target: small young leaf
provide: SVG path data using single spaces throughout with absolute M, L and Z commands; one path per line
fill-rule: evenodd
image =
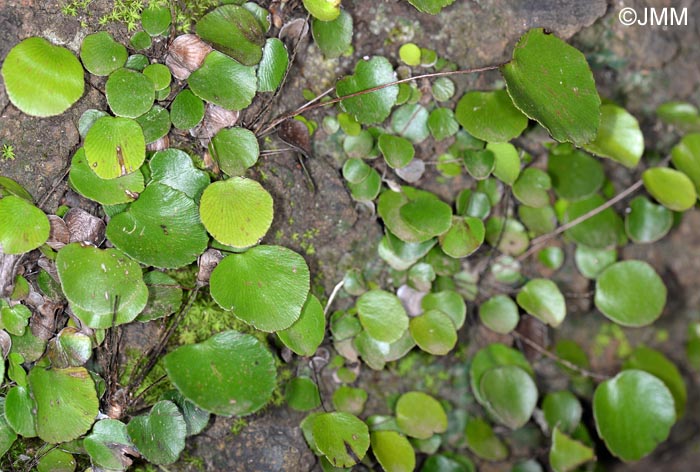
M 518 304 L 526 311 L 540 320 L 545 323 L 555 327 L 559 326 L 566 316 L 566 306 L 564 297 L 555 283 L 547 279 L 532 279 L 519 292 L 516 299 Z
M 111 110 L 117 116 L 128 118 L 136 118 L 147 112 L 153 105 L 155 98 L 155 86 L 152 80 L 142 73 L 126 68 L 121 68 L 111 73 L 105 85 L 105 94 Z
M 558 428 L 554 428 L 552 438 L 552 444 L 549 455 L 550 464 L 554 472 L 567 472 L 575 470 L 581 465 L 596 458 L 593 449 L 584 445 L 580 442 L 569 437 Z
M 691 208 L 695 205 L 697 198 L 695 186 L 689 177 L 685 174 L 676 170 L 668 168 L 657 167 L 655 168 L 647 169 L 642 176 L 645 188 L 651 195 L 663 205 L 673 211 L 685 211 Z
M 429 395 L 421 392 L 413 391 L 401 395 L 396 404 L 396 420 L 398 425 L 402 432 L 411 437 L 421 439 L 426 439 L 437 433 L 441 433 L 447 430 L 447 417 L 441 404 L 436 399 Z
M 399 339 L 404 333 L 409 325 L 407 315 L 399 299 L 394 295 L 388 292 L 381 290 L 372 290 L 363 294 L 357 301 L 357 309 L 359 319 L 363 327 L 371 337 L 381 342 L 391 343 Z

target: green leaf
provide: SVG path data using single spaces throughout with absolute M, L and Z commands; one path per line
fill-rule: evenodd
M 697 195 L 694 184 L 686 174 L 673 169 L 662 167 L 647 169 L 642 175 L 642 180 L 647 191 L 657 200 L 663 205 L 671 210 L 678 211 L 685 211 L 693 207 L 697 199 Z
M 337 467 L 351 467 L 364 457 L 370 445 L 370 437 L 367 425 L 354 415 L 342 412 L 320 413 L 313 418 L 310 426 L 313 439 L 319 452 L 327 458 L 331 464 Z
M 363 130 L 355 135 L 350 135 L 346 136 L 343 142 L 343 149 L 348 156 L 352 158 L 368 158 L 370 154 L 374 149 L 374 137 L 368 130 Z
M 147 460 L 155 464 L 163 465 L 174 463 L 178 458 L 185 446 L 186 424 L 183 417 L 176 404 L 170 401 L 164 400 L 156 403 L 148 414 L 134 417 L 127 426 L 129 436 L 140 453 Z
M 466 257 L 473 253 L 483 244 L 485 236 L 485 228 L 482 220 L 474 217 L 452 217 L 452 225 L 447 232 L 439 236 L 439 243 L 444 252 L 451 257 L 458 258 Z
M 449 100 L 454 96 L 455 92 L 455 85 L 453 81 L 447 77 L 439 77 L 434 80 L 431 87 L 431 91 L 434 98 L 439 102 L 445 102 Z
M 359 158 L 350 158 L 343 164 L 342 171 L 343 176 L 349 183 L 358 184 L 366 180 L 370 175 L 372 168 Z
M 600 249 L 609 248 L 617 245 L 620 240 L 621 235 L 624 235 L 624 225 L 622 220 L 616 212 L 611 208 L 607 208 L 601 212 L 581 222 L 567 230 L 565 234 L 578 244 L 582 244 L 589 247 Z M 567 223 L 587 214 L 602 205 L 607 201 L 599 195 L 595 195 L 586 199 L 571 203 L 566 210 L 563 221 L 563 223 Z
M 340 6 L 341 0 L 303 0 L 304 8 L 316 19 L 323 21 L 333 21 L 341 14 Z
M 152 107 L 155 97 L 155 86 L 152 80 L 140 72 L 125 68 L 121 68 L 110 74 L 105 86 L 105 93 L 110 108 L 115 115 L 128 118 L 136 118 L 147 112 Z
M 221 129 L 212 139 L 209 144 L 209 151 L 212 156 L 217 162 L 222 170 L 229 176 L 239 176 L 244 174 L 247 169 L 251 167 L 257 162 L 259 155 L 259 146 L 257 138 L 253 132 L 247 129 L 239 127 Z
M 436 141 L 441 141 L 456 134 L 459 129 L 459 125 L 452 110 L 448 108 L 435 108 L 429 115 L 427 123 L 428 128 L 431 134 Z
M 4 456 L 7 451 L 11 448 L 17 438 L 17 434 L 13 428 L 8 423 L 6 419 L 5 408 L 6 400 L 4 397 L 0 397 L 0 455 Z
M 178 407 L 184 418 L 186 425 L 186 436 L 192 436 L 200 433 L 207 427 L 210 417 L 210 413 L 198 407 L 193 403 L 185 398 L 178 390 L 173 389 L 166 392 L 160 396 L 160 400 L 168 400 L 174 402 Z
M 545 396 L 542 405 L 542 409 L 546 422 L 552 430 L 556 429 L 569 434 L 573 433 L 581 421 L 582 409 L 580 401 L 568 390 L 549 393 Z
M 467 150 L 463 152 L 463 161 L 468 172 L 475 180 L 483 180 L 489 177 L 496 167 L 496 156 L 493 151 L 481 149 L 483 150 Z M 499 172 L 504 172 L 505 166 L 507 167 L 507 162 L 502 159 L 501 162 L 502 166 Z M 518 172 L 520 163 L 518 158 L 517 162 Z M 510 152 L 505 155 L 510 157 Z
M 554 472 L 568 472 L 576 469 L 581 465 L 596 458 L 593 449 L 584 445 L 579 441 L 573 439 L 561 432 L 559 428 L 554 428 L 552 438 L 552 444 L 549 455 L 549 462 Z
M 531 375 L 533 375 L 532 368 L 521 352 L 517 351 L 502 344 L 493 343 L 479 351 L 474 355 L 470 369 L 470 384 L 472 392 L 479 403 L 486 405 L 487 401 L 481 390 L 481 384 L 483 375 L 488 371 L 494 368 L 511 365 L 519 367 Z
M 352 198 L 357 201 L 371 201 L 375 199 L 381 190 L 382 182 L 381 175 L 374 169 L 370 169 L 369 176 L 360 183 L 348 183 L 348 187 L 351 193 Z
M 662 205 L 655 205 L 647 198 L 643 196 L 638 196 L 630 202 L 629 209 L 625 216 L 625 230 L 630 239 L 636 243 L 652 243 L 664 237 L 670 230 L 673 224 L 673 213 Z
M 381 290 L 370 290 L 362 295 L 357 301 L 357 309 L 359 319 L 363 327 L 371 337 L 379 341 L 390 343 L 398 340 L 404 333 L 408 327 L 408 317 L 398 297 L 388 292 Z
M 391 119 L 391 125 L 393 132 L 408 139 L 416 144 L 423 142 L 429 135 L 429 131 L 428 124 L 429 114 L 426 108 L 419 104 L 414 103 L 410 103 L 397 108 L 393 113 Z
M 447 452 L 430 455 L 425 461 L 420 471 L 423 472 L 476 472 L 476 468 L 470 459 L 465 456 Z
M 171 122 L 168 110 L 158 105 L 154 105 L 148 112 L 136 118 L 136 122 L 141 126 L 146 144 L 151 144 L 167 135 L 170 130 Z
M 237 248 L 243 248 L 255 245 L 267 232 L 272 222 L 273 216 L 273 200 L 269 193 L 256 181 L 241 177 L 236 177 L 213 183 L 205 189 L 200 202 L 200 214 L 201 220 L 209 233 L 219 242 Z
M 564 297 L 556 284 L 552 281 L 548 279 L 532 279 L 526 283 L 519 292 L 516 298 L 517 304 L 530 314 L 545 323 L 555 327 L 560 326 L 566 315 L 566 305 Z
M 25 386 L 16 385 L 8 390 L 5 398 L 4 407 L 4 416 L 5 420 L 15 433 L 26 438 L 36 437 L 37 435 L 35 420 L 36 410 L 36 405 L 33 399 L 30 395 L 29 389 Z
M 137 321 L 145 322 L 164 317 L 176 312 L 180 307 L 182 303 L 182 289 L 175 279 L 164 273 L 156 270 L 153 270 L 144 274 L 143 279 L 148 288 L 149 296 L 147 304 L 143 311 L 136 318 Z
M 93 345 L 89 335 L 81 332 L 76 327 L 67 326 L 60 331 L 55 337 L 49 341 L 48 348 L 48 354 L 52 366 L 57 368 L 76 367 L 84 365 L 90 358 L 92 354 Z
M 414 156 L 415 150 L 410 141 L 404 138 L 387 134 L 381 134 L 378 139 L 378 147 L 384 157 L 385 161 L 390 167 L 395 169 L 404 167 L 410 163 Z
M 617 260 L 617 250 L 613 249 L 598 249 L 592 248 L 582 245 L 577 245 L 575 255 L 575 263 L 580 273 L 585 277 L 591 279 L 596 279 L 602 271 L 612 264 Z
M 550 202 L 549 192 L 548 191 L 551 187 L 551 180 L 548 174 L 536 168 L 529 167 L 524 169 L 516 181 L 513 185 L 513 194 L 520 202 L 531 207 L 538 208 L 547 206 Z
M 282 246 L 255 246 L 242 254 L 232 254 L 223 259 L 211 274 L 210 289 L 212 297 L 222 308 L 233 311 L 236 317 L 262 331 L 270 332 L 282 330 L 291 326 L 301 315 L 302 308 L 306 301 L 310 286 L 309 270 L 302 256 Z
M 398 425 L 402 432 L 411 437 L 421 439 L 426 439 L 437 433 L 445 432 L 447 428 L 447 416 L 441 404 L 433 397 L 422 392 L 412 391 L 401 395 L 396 404 L 396 420 Z
M 145 50 L 151 47 L 152 43 L 151 36 L 147 32 L 143 31 L 138 31 L 131 36 L 130 40 L 130 44 L 132 48 L 138 51 L 141 50 Z
M 311 378 L 302 376 L 292 378 L 286 386 L 285 395 L 285 399 L 289 407 L 297 411 L 308 411 L 317 408 L 321 403 L 319 390 L 316 384 Z
M 351 15 L 345 10 L 341 10 L 337 18 L 331 21 L 322 21 L 315 18 L 312 20 L 311 27 L 313 37 L 316 44 L 326 58 L 331 59 L 340 57 L 351 47 L 353 31 L 353 20 Z
M 409 325 L 411 335 L 420 349 L 434 355 L 446 355 L 454 348 L 457 342 L 457 333 L 450 317 L 440 310 L 428 310 L 418 316 L 411 318 Z
M 18 304 L 11 307 L 7 306 L 3 306 L 0 309 L 0 317 L 4 330 L 13 335 L 22 336 L 24 333 L 32 313 L 25 305 Z
M 487 422 L 480 418 L 468 419 L 465 432 L 466 445 L 474 454 L 483 459 L 490 461 L 501 461 L 507 458 L 509 453 L 507 447 L 495 434 L 492 428 Z
M 202 343 L 181 346 L 164 357 L 163 362 L 169 378 L 185 398 L 204 410 L 223 416 L 246 415 L 256 412 L 269 401 L 276 384 L 276 371 L 273 357 L 263 344 L 253 336 L 233 331 L 226 331 L 215 335 Z
M 452 290 L 443 290 L 443 291 L 427 293 L 421 300 L 421 307 L 424 311 L 433 310 L 439 310 L 448 315 L 457 330 L 463 326 L 466 319 L 466 303 L 460 294 Z
M 620 163 L 629 168 L 636 167 L 644 151 L 644 138 L 636 118 L 623 108 L 610 104 L 605 104 L 600 107 L 601 120 L 596 139 L 584 146 L 586 150 L 597 155 L 608 158 Z
M 616 263 L 605 269 L 597 279 L 594 301 L 597 308 L 607 317 L 620 325 L 637 327 L 649 325 L 661 315 L 666 302 L 667 290 L 662 280 L 652 267 L 646 262 L 634 260 L 629 260 Z
M 77 242 L 62 247 L 56 259 L 56 266 L 63 291 L 77 317 L 90 328 L 109 328 L 113 324 L 118 325 L 132 321 L 145 307 L 148 297 L 148 290 L 142 279 L 141 269 L 136 262 L 128 258 L 116 249 L 101 250 L 91 246 L 83 246 Z
M 571 148 L 568 152 L 550 152 L 548 159 L 547 170 L 551 178 L 553 188 L 559 197 L 572 201 L 580 200 L 593 196 L 603 185 L 605 178 L 603 167 L 598 160 L 579 150 Z
M 127 118 L 105 116 L 97 120 L 87 133 L 84 143 L 85 157 L 92 170 L 99 177 L 103 179 L 112 179 L 135 172 L 143 163 L 145 159 L 145 138 L 139 124 L 134 120 Z
M 265 43 L 262 53 L 262 58 L 258 67 L 257 76 L 257 90 L 261 92 L 274 92 L 281 85 L 288 68 L 289 62 L 288 54 L 284 43 L 276 38 L 268 38 Z
M 107 32 L 102 31 L 97 33 L 87 35 L 83 40 L 80 52 L 80 58 L 84 66 L 91 74 L 99 76 L 106 76 L 110 74 L 114 71 L 124 66 L 127 59 L 127 50 L 123 45 L 115 41 L 111 35 Z
M 166 65 L 158 63 L 152 63 L 144 68 L 142 72 L 146 77 L 150 78 L 154 85 L 155 91 L 160 91 L 165 89 L 170 86 L 172 77 L 169 69 Z
M 409 3 L 415 7 L 419 11 L 435 15 L 439 13 L 442 9 L 452 4 L 455 0 L 409 0 Z
M 3 223 L 0 227 L 0 252 L 7 254 L 22 254 L 37 248 L 48 240 L 50 229 L 49 221 L 45 213 L 25 199 L 14 195 L 10 195 L 0 199 L 0 219 Z
M 265 42 L 264 33 L 260 24 L 254 15 L 246 9 L 240 6 L 230 4 L 220 6 L 202 17 L 196 24 L 196 34 L 205 41 L 211 43 L 214 48 L 241 63 L 247 66 L 254 66 L 260 62 L 263 54 L 262 49 Z
M 81 146 L 73 156 L 69 176 L 69 184 L 81 195 L 104 205 L 113 205 L 121 203 L 127 203 L 133 201 L 136 195 L 144 190 L 144 178 L 142 172 L 135 172 L 113 179 L 106 180 L 101 178 L 91 170 L 86 158 L 84 150 Z
M 40 458 L 36 467 L 37 472 L 75 472 L 76 462 L 72 454 L 59 449 L 50 449 L 47 453 Z
M 368 396 L 367 392 L 363 389 L 342 385 L 333 394 L 332 399 L 334 408 L 339 411 L 356 415 L 360 415 L 364 409 Z
M 513 300 L 507 295 L 497 295 L 482 303 L 479 309 L 479 317 L 484 325 L 493 331 L 502 334 L 507 334 L 514 330 L 520 319 L 517 306 Z
M 605 381 L 598 386 L 593 397 L 593 411 L 598 433 L 603 439 L 608 449 L 616 456 L 625 461 L 636 461 L 653 451 L 657 445 L 667 438 L 671 427 L 676 421 L 673 397 L 662 381 L 650 374 L 639 370 L 625 370 L 610 380 Z
M 86 451 L 89 455 L 93 464 L 106 470 L 113 471 L 122 471 L 127 470 L 132 461 L 126 454 L 130 452 L 133 454 L 134 450 L 134 446 L 127 432 L 127 426 L 120 421 L 109 419 L 104 419 L 97 422 L 94 426 L 91 433 L 84 438 L 83 445 Z
M 35 366 L 30 372 L 28 378 L 30 389 L 36 403 L 36 427 L 38 436 L 43 440 L 49 443 L 56 443 L 70 441 L 77 438 L 87 432 L 92 425 L 98 413 L 99 405 L 94 383 L 88 371 L 81 367 L 74 367 L 63 369 L 47 369 Z
M 674 126 L 685 132 L 700 131 L 700 116 L 696 107 L 690 103 L 684 102 L 677 102 L 674 101 L 661 104 L 655 111 L 661 121 Z
M 536 385 L 529 374 L 521 368 L 514 365 L 508 365 L 491 369 L 482 374 L 480 385 L 481 393 L 486 401 L 486 408 L 502 423 L 512 429 L 517 429 L 523 426 L 531 417 L 537 403 L 538 393 Z
M 677 145 L 671 150 L 673 165 L 680 171 L 687 175 L 695 185 L 696 193 L 700 194 L 700 133 L 686 134 Z
M 229 110 L 242 110 L 251 104 L 257 90 L 257 79 L 254 68 L 246 66 L 227 56 L 217 51 L 212 51 L 207 56 L 202 66 L 191 74 L 188 78 L 188 83 L 193 93 L 203 99 Z
M 137 201 L 131 204 L 128 209 L 112 218 L 107 225 L 107 236 L 117 248 L 143 264 L 163 268 L 178 268 L 193 262 L 206 248 L 209 239 L 199 219 L 198 211 L 196 203 L 184 193 L 155 181 L 148 185 Z
M 500 69 L 506 81 L 508 91 L 514 103 L 524 114 L 538 122 L 548 129 L 553 138 L 561 142 L 567 141 L 579 146 L 589 143 L 595 139 L 601 121 L 599 108 L 601 103 L 592 74 L 583 54 L 554 35 L 545 33 L 541 27 L 529 31 L 519 40 L 513 53 L 513 59 Z
M 34 200 L 31 194 L 24 189 L 21 185 L 14 180 L 4 176 L 0 176 L 0 198 L 2 198 L 10 195 L 14 195 L 22 198 L 32 203 Z
M 50 44 L 47 40 L 37 37 L 32 37 L 24 40 L 12 48 L 6 56 L 2 66 L 1 72 L 8 98 L 18 109 L 29 115 L 43 117 L 58 115 L 64 112 L 82 96 L 84 91 L 84 71 L 79 61 L 68 49 Z
M 312 356 L 316 351 L 324 339 L 326 325 L 324 312 L 320 302 L 314 295 L 309 294 L 308 298 L 302 309 L 300 317 L 297 321 L 288 328 L 277 332 L 277 335 L 284 345 L 300 356 Z
M 386 58 L 376 55 L 369 60 L 362 60 L 357 63 L 354 74 L 339 81 L 336 86 L 336 94 L 341 97 L 389 83 L 397 80 L 392 66 Z M 344 110 L 354 116 L 357 121 L 363 124 L 372 124 L 384 121 L 389 115 L 398 95 L 398 85 L 392 85 L 373 92 L 342 100 L 341 104 Z M 325 3 L 326 0 L 318 0 Z
M 455 112 L 457 120 L 471 135 L 488 142 L 506 142 L 520 135 L 527 126 L 528 118 L 516 108 L 505 90 L 495 90 L 497 91 L 483 92 L 473 91 L 465 94 L 458 103 Z
M 513 185 L 520 173 L 520 157 L 516 148 L 511 143 L 488 143 L 486 149 L 494 154 L 495 158 L 495 167 L 492 174 L 507 185 Z
M 151 36 L 157 36 L 165 33 L 171 25 L 171 12 L 169 6 L 157 6 L 154 4 L 149 4 L 148 8 L 145 8 L 141 13 L 141 21 L 143 29 Z
M 540 250 L 537 255 L 538 257 L 538 261 L 545 267 L 549 269 L 556 270 L 562 267 L 565 257 L 564 252 L 561 247 L 555 246 L 550 246 L 552 247 L 547 247 Z
M 199 124 L 204 116 L 205 108 L 203 101 L 188 89 L 185 89 L 178 93 L 171 104 L 170 109 L 170 118 L 174 127 L 181 130 L 187 130 L 193 128 Z
M 452 225 L 452 211 L 449 205 L 431 195 L 429 196 L 421 196 L 407 203 L 400 207 L 399 212 L 400 216 L 406 224 L 414 230 L 425 234 L 431 237 L 443 234 L 449 230 Z
M 163 184 L 173 189 L 185 193 L 190 199 L 198 200 L 205 188 L 211 183 L 207 173 L 196 168 L 188 154 L 180 150 L 171 148 L 154 153 L 149 162 L 152 182 Z
M 622 367 L 623 370 L 635 369 L 647 372 L 662 380 L 673 396 L 676 413 L 676 418 L 681 418 L 684 413 L 687 399 L 687 395 L 685 383 L 676 365 L 660 352 L 643 346 L 638 346 L 632 353 L 628 359 L 626 359 Z
M 370 441 L 373 453 L 384 470 L 392 472 L 412 472 L 415 468 L 416 463 L 415 456 L 415 452 L 411 444 L 406 437 L 395 431 L 375 431 L 370 434 Z

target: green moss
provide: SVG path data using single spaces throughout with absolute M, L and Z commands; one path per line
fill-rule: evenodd
M 231 426 L 230 430 L 233 435 L 237 435 L 239 434 L 247 427 L 248 423 L 246 419 L 244 418 L 235 418 Z

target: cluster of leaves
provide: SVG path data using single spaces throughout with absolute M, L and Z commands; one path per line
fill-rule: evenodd
M 204 14 L 196 25 L 196 35 L 181 35 L 172 42 L 163 64 L 142 55 L 172 29 L 170 9 L 157 5 L 142 12 L 142 30 L 131 37 L 132 54 L 104 31 L 85 37 L 78 60 L 71 52 L 39 38 L 28 38 L 12 48 L 1 68 L 9 99 L 19 110 L 38 117 L 62 114 L 84 94 L 84 71 L 104 79 L 108 111 L 87 110 L 78 122 L 83 145 L 72 158 L 68 184 L 81 195 L 102 205 L 108 223 L 93 217 L 91 234 L 75 223 L 76 209 L 47 216 L 21 186 L 6 177 L 0 179 L 0 248 L 5 255 L 21 255 L 39 248 L 44 263 L 34 286 L 19 276 L 12 295 L 0 304 L 0 340 L 4 357 L 0 378 L 7 378 L 0 408 L 0 451 L 7 451 L 19 435 L 47 442 L 39 467 L 48 470 L 74 461 L 73 454 L 86 454 L 97 469 L 126 470 L 133 455 L 161 465 L 177 461 L 187 436 L 203 432 L 211 413 L 226 416 L 253 414 L 270 401 L 277 382 L 276 359 L 260 338 L 228 329 L 196 344 L 177 347 L 162 357 L 161 364 L 174 389 L 162 394 L 146 414 L 132 415 L 130 409 L 149 368 L 136 369 L 127 385 L 116 385 L 110 363 L 93 351 L 115 350 L 117 326 L 171 317 L 173 327 L 187 310 L 182 288 L 166 271 L 198 264 L 197 288 L 188 288 L 190 302 L 208 282 L 211 299 L 253 330 L 271 334 L 297 356 L 312 357 L 326 337 L 326 317 L 320 301 L 309 292 L 310 272 L 303 257 L 284 247 L 259 244 L 273 221 L 273 198 L 258 182 L 244 176 L 260 156 L 257 136 L 235 122 L 256 97 L 277 92 L 290 64 L 285 43 L 267 35 L 272 26 L 268 12 L 256 4 L 233 1 Z M 645 142 L 636 119 L 620 106 L 601 101 L 583 54 L 539 28 L 521 37 L 509 63 L 499 67 L 508 89 L 466 92 L 456 101 L 456 84 L 446 76 L 435 80 L 426 96 L 409 75 L 416 66 L 447 72 L 452 65 L 430 50 L 410 43 L 400 49 L 402 81 L 388 58 L 377 56 L 358 62 L 354 72 L 335 85 L 340 112 L 323 120 L 323 130 L 341 139 L 346 158 L 341 170 L 353 198 L 375 209 L 385 229 L 377 254 L 389 266 L 396 293 L 365 282 L 359 270 L 347 273 L 344 292 L 358 298 L 351 308 L 334 312 L 328 321 L 333 349 L 342 357 L 335 375 L 342 384 L 333 394 L 334 412 L 326 409 L 311 375 L 300 375 L 288 383 L 285 396 L 291 408 L 311 412 L 301 424 L 304 436 L 325 470 L 350 467 L 373 456 L 385 470 L 413 470 L 417 452 L 429 454 L 422 470 L 474 470 L 470 458 L 439 450 L 449 422 L 443 403 L 426 393 L 411 391 L 398 397 L 391 414 L 360 419 L 368 393 L 354 387 L 359 361 L 375 371 L 417 349 L 439 357 L 453 351 L 467 317 L 467 301 L 477 303 L 479 318 L 488 329 L 528 340 L 515 330 L 524 315 L 556 329 L 567 319 L 566 299 L 556 283 L 546 278 L 527 278 L 520 264 L 559 231 L 576 246 L 576 264 L 583 276 L 595 281 L 595 307 L 618 325 L 634 327 L 652 324 L 664 310 L 667 288 L 646 261 L 617 261 L 617 248 L 630 241 L 654 243 L 670 231 L 676 214 L 694 207 L 700 187 L 700 134 L 688 133 L 672 151 L 673 166 L 648 167 L 641 176 L 649 197 L 634 198 L 623 220 L 611 205 L 617 201 L 598 156 L 630 169 L 639 165 Z M 560 341 L 554 352 L 569 370 L 571 389 L 540 394 L 532 366 L 522 352 L 497 342 L 478 351 L 471 360 L 469 384 L 482 412 L 464 422 L 465 445 L 479 459 L 497 461 L 507 458 L 508 449 L 491 425 L 495 423 L 514 431 L 527 426 L 540 403 L 552 469 L 566 472 L 594 459 L 594 435 L 581 421 L 584 399 L 591 403 L 597 434 L 613 455 L 630 462 L 647 455 L 662 441 L 685 408 L 685 387 L 676 367 L 660 353 L 642 346 L 633 351 L 617 375 L 593 386 L 586 353 L 571 341 Z M 305 0 L 315 41 L 326 57 L 339 57 L 351 47 L 353 18 L 337 2 Z M 453 206 L 417 185 L 427 166 L 415 148 L 428 138 L 451 144 L 435 162 L 445 180 L 464 174 L 469 186 L 455 195 Z M 513 142 L 537 122 L 553 137 L 544 166 Z M 54 333 L 38 336 L 29 324 L 32 310 L 66 305 L 70 316 Z M 167 145 L 173 127 L 204 141 L 204 160 Z M 667 122 L 698 124 L 697 110 L 671 103 L 658 111 Z M 553 272 L 562 266 L 564 254 L 558 245 L 539 250 L 538 259 Z M 437 13 L 452 1 L 409 0 L 420 12 Z M 530 460 L 517 470 L 542 470 Z M 494 283 L 497 290 L 483 290 L 485 281 Z M 511 209 L 510 194 L 517 200 L 517 212 Z

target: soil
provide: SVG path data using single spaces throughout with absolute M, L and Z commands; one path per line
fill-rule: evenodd
M 399 46 L 408 41 L 435 49 L 438 54 L 466 68 L 505 62 L 519 36 L 531 27 L 543 27 L 572 42 L 589 57 L 601 95 L 619 102 L 640 119 L 649 146 L 667 150 L 679 136 L 655 122 L 653 112 L 659 104 L 674 99 L 700 104 L 700 6 L 696 0 L 680 0 L 675 7 L 688 7 L 688 26 L 659 27 L 623 26 L 617 19 L 622 3 L 615 0 L 458 0 L 437 16 L 420 14 L 404 0 L 342 2 L 355 21 L 354 55 L 326 61 L 308 38 L 300 42 L 295 66 L 275 111 L 294 109 L 304 102 L 301 90 L 326 91 L 363 56 L 382 55 L 396 59 Z M 275 221 L 265 241 L 288 246 L 305 255 L 314 275 L 314 290 L 326 298 L 348 268 L 370 268 L 376 264 L 376 247 L 383 230 L 371 210 L 352 201 L 338 171 L 343 159 L 339 143 L 318 131 L 312 156 L 306 159 L 289 152 L 267 156 L 254 172 L 275 199 Z M 674 428 L 670 440 L 643 462 L 632 465 L 615 465 L 615 470 L 694 470 L 700 455 L 697 438 L 700 416 L 697 373 L 688 366 L 684 350 L 688 322 L 700 320 L 700 213 L 689 212 L 667 238 L 651 246 L 626 247 L 621 257 L 645 259 L 654 265 L 669 286 L 669 305 L 654 329 L 623 330 L 632 344 L 643 341 L 663 351 L 680 366 L 689 390 L 687 414 Z M 80 140 L 76 124 L 85 109 L 107 107 L 97 81 L 77 104 L 61 116 L 48 119 L 29 118 L 11 105 L 0 86 L 0 143 L 14 145 L 16 160 L 0 160 L 0 174 L 16 179 L 38 199 L 50 193 L 42 209 L 52 213 L 60 202 L 74 202 L 92 211 L 97 210 L 69 191 L 64 179 L 70 159 Z M 271 407 L 246 419 L 248 425 L 234 434 L 235 419 L 215 418 L 204 433 L 189 440 L 184 459 L 167 470 L 306 471 L 319 466 L 297 427 L 303 416 L 284 408 Z M 26 37 L 40 35 L 77 52 L 83 36 L 99 29 L 96 18 L 111 9 L 109 0 L 92 0 L 90 14 L 75 18 L 62 15 L 58 3 L 33 0 L 0 0 L 0 58 L 15 44 Z M 389 414 L 390 393 L 422 388 L 462 406 L 471 404 L 465 383 L 466 367 L 462 356 L 433 365 L 418 356 L 416 369 L 401 377 L 395 370 L 380 373 L 363 370 L 359 383 L 371 397 L 366 412 Z M 568 336 L 590 347 L 603 322 L 601 315 L 592 312 L 590 299 L 576 297 L 564 331 L 544 333 L 551 340 Z M 572 266 L 573 253 L 567 248 L 567 263 L 557 276 L 565 292 L 584 293 L 591 288 Z M 491 89 L 498 80 L 497 73 L 457 77 L 458 96 L 468 89 Z M 493 338 L 472 323 L 462 337 L 470 352 Z M 593 360 L 592 369 L 607 373 L 619 363 L 611 349 Z M 460 179 L 437 185 L 430 189 L 450 200 L 459 191 Z M 625 171 L 614 175 L 618 190 L 637 179 L 638 175 Z M 627 1 L 624 6 L 670 6 L 667 0 Z M 292 0 L 284 12 L 287 21 L 305 14 Z M 112 24 L 109 29 L 122 44 L 129 41 L 124 27 Z M 132 334 L 126 341 L 146 349 L 150 336 Z M 482 463 L 479 470 L 508 470 L 508 465 Z M 553 375 L 547 376 L 547 361 L 539 360 L 545 382 L 557 383 Z M 428 160 L 437 150 L 423 145 L 417 154 Z M 333 391 L 333 379 L 324 374 L 321 388 Z M 450 374 L 436 383 L 430 380 L 440 369 Z M 666 341 L 654 337 L 656 329 L 665 329 L 669 335 Z M 272 138 L 269 149 L 282 144 Z M 307 118 L 320 119 L 323 115 L 317 112 Z M 341 297 L 339 306 L 349 302 Z

